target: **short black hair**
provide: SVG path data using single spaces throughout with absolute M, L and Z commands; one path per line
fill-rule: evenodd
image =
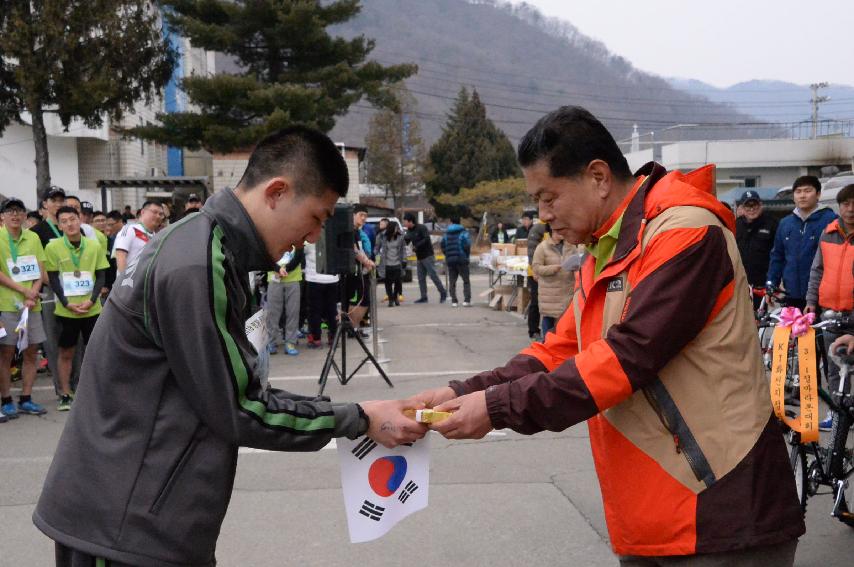
M 408 221 L 414 223 L 416 223 L 416 217 L 413 213 L 409 212 L 404 214 L 404 221 Z
M 530 211 L 524 211 L 521 218 L 528 218 L 532 220 L 534 219 L 534 212 Z
M 108 219 L 112 219 L 120 222 L 124 222 L 124 217 L 123 217 L 121 212 L 117 210 L 113 210 L 106 214 L 106 215 Z
M 632 173 L 625 158 L 614 139 L 602 123 L 584 108 L 577 106 L 564 106 L 542 117 L 525 135 L 519 143 L 518 152 L 518 160 L 521 167 L 525 168 L 533 165 L 542 160 L 547 160 L 551 177 L 573 177 L 581 173 L 591 161 L 598 159 L 606 162 L 617 179 L 626 180 L 632 178 Z
M 839 205 L 850 199 L 854 199 L 854 184 L 850 184 L 845 186 L 838 192 L 836 198 Z
M 79 203 L 81 203 L 81 201 L 77 196 L 71 195 L 66 195 L 65 198 L 66 201 L 72 199 L 76 200 Z
M 365 205 L 361 204 L 355 204 L 353 208 L 353 212 L 354 214 L 359 213 L 367 213 L 369 208 Z
M 76 209 L 70 206 L 62 206 L 57 210 L 56 215 L 57 220 L 59 219 L 60 215 L 68 213 L 72 213 L 79 218 L 80 215 Z
M 297 184 L 295 190 L 298 195 L 320 195 L 330 189 L 342 197 L 346 196 L 349 185 L 349 176 L 347 166 L 343 156 L 332 140 L 320 131 L 302 126 L 294 126 L 282 129 L 267 136 L 256 145 L 251 155 L 246 169 L 238 185 L 241 189 L 248 190 L 267 180 L 284 173 L 290 174 Z
M 106 218 L 106 214 L 102 211 L 94 211 L 92 214 L 93 218 L 99 216 L 105 216 Z
M 456 224 L 460 224 L 460 217 L 458 216 L 451 216 L 449 220 L 450 220 L 451 223 Z
M 811 186 L 815 188 L 816 192 L 821 192 L 821 184 L 820 180 L 816 177 L 811 175 L 805 175 L 797 178 L 794 182 L 792 186 L 793 191 L 799 187 L 806 186 Z
M 36 211 L 31 211 L 27 213 L 27 218 L 32 218 L 41 221 L 42 219 L 41 215 Z
M 140 211 L 141 211 L 147 208 L 151 205 L 155 205 L 162 208 L 162 204 L 158 201 L 154 200 L 146 200 L 142 205 L 140 209 Z

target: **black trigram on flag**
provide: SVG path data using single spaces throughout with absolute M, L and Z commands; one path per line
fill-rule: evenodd
M 365 500 L 359 512 L 361 514 L 367 517 L 372 520 L 376 521 L 380 520 L 384 512 L 385 508 L 374 504 L 366 500 Z
M 401 503 L 405 503 L 408 499 L 418 488 L 418 487 L 413 481 L 409 481 L 399 495 L 398 499 Z
M 377 443 L 371 439 L 366 436 L 352 451 L 353 455 L 360 460 L 364 458 L 368 454 L 375 448 L 377 447 Z

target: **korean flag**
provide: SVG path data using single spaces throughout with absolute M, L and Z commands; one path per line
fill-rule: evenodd
M 413 444 L 400 446 L 394 449 L 388 449 L 364 436 L 352 441 L 345 438 L 336 439 L 340 464 L 344 499 L 351 543 L 371 541 L 384 535 L 403 518 L 426 507 L 428 503 L 429 465 L 429 434 Z

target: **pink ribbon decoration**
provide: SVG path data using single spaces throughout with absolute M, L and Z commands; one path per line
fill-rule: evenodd
M 793 337 L 799 337 L 805 335 L 808 331 L 815 318 L 815 313 L 811 313 L 803 314 L 798 308 L 792 307 L 784 307 L 780 315 L 780 325 L 787 327 L 791 327 Z

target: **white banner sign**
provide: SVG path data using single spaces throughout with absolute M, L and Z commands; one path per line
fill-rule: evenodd
M 404 445 L 389 450 L 366 436 L 353 441 L 343 438 L 336 439 L 340 464 L 344 499 L 351 543 L 371 541 L 384 535 L 405 517 L 426 507 L 428 503 L 430 434 L 410 446 Z

